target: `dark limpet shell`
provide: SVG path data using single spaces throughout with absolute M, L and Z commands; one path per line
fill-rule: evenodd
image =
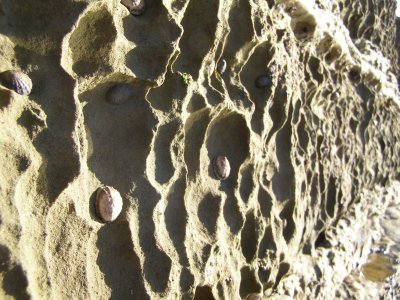
M 214 173 L 217 178 L 221 180 L 224 180 L 228 178 L 230 173 L 230 164 L 226 156 L 218 155 L 220 156 L 215 157 L 213 161 L 213 167 Z
M 228 286 L 232 284 L 233 282 L 233 281 L 232 277 L 228 276 L 230 277 L 225 278 L 225 282 Z
M 24 95 L 29 95 L 32 89 L 32 82 L 29 76 L 22 72 L 23 71 L 15 70 L 11 70 L 0 73 L 0 82 L 6 87 L 14 91 L 19 94 Z
M 333 100 L 338 100 L 340 96 L 338 92 L 336 91 L 332 93 L 331 98 Z
M 272 82 L 272 77 L 270 75 L 266 75 L 264 74 L 259 76 L 258 76 L 255 81 L 255 86 L 258 88 L 262 89 L 268 87 Z
M 218 62 L 217 65 L 217 72 L 221 75 L 225 72 L 227 67 L 227 63 L 226 60 L 221 58 Z
M 349 71 L 349 76 L 350 80 L 356 83 L 359 83 L 361 79 L 360 71 L 358 69 L 354 68 Z
M 95 208 L 97 216 L 103 221 L 107 223 L 114 221 L 119 215 L 122 210 L 123 203 L 122 198 L 120 194 L 117 190 L 112 187 L 108 186 L 102 186 L 97 189 L 95 204 Z
M 121 0 L 121 2 L 120 3 L 126 7 L 132 15 L 137 16 L 139 16 L 143 14 L 146 8 L 146 5 L 144 0 Z
M 132 86 L 128 84 L 116 84 L 109 89 L 106 94 L 106 101 L 109 103 L 114 105 L 118 105 L 126 102 L 130 99 L 131 99 L 134 93 Z

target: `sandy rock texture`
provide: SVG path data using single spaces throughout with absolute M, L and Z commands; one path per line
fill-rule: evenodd
M 400 125 L 395 8 L 395 0 L 280 0 L 147 0 L 144 14 L 134 17 L 119 0 L 0 0 L 0 72 L 20 69 L 32 78 L 33 87 L 30 95 L 20 95 L 0 85 L 0 299 L 263 299 L 364 299 L 391 298 L 396 292 L 396 273 L 386 281 L 373 274 L 393 274 L 397 268 L 400 246 L 400 184 L 399 149 Z M 104 224 L 96 215 L 94 205 L 97 188 L 105 185 L 117 188 L 123 199 L 123 210 L 114 222 Z M 224 181 L 216 177 L 213 161 L 220 154 L 229 160 L 229 175 Z M 107 91 L 116 84 L 130 85 L 112 105 L 106 99 Z

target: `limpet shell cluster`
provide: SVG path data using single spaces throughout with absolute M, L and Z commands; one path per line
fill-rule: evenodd
M 29 76 L 22 72 L 23 71 L 15 70 L 10 70 L 0 73 L 0 82 L 6 87 L 14 91 L 19 94 L 24 95 L 29 95 L 32 89 L 32 82 Z
M 122 198 L 120 194 L 117 190 L 112 187 L 108 186 L 102 186 L 97 189 L 95 204 L 96 213 L 101 220 L 107 223 L 114 221 L 119 215 L 122 210 L 123 203 Z
M 143 14 L 146 8 L 146 5 L 144 0 L 121 0 L 120 4 L 121 3 L 123 5 L 129 10 L 131 14 L 135 16 L 139 16 Z
M 216 157 L 215 157 L 213 161 L 213 167 L 214 173 L 217 178 L 221 180 L 224 180 L 228 178 L 230 173 L 231 167 L 230 169 L 230 164 L 226 156 L 220 155 Z
M 109 89 L 106 94 L 106 101 L 111 104 L 116 105 L 122 104 L 126 102 L 130 99 L 131 99 L 134 93 L 132 86 L 128 84 L 116 84 Z

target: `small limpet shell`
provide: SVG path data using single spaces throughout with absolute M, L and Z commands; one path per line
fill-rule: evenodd
M 230 173 L 230 165 L 228 160 L 226 156 L 218 155 L 220 156 L 215 157 L 213 161 L 213 168 L 215 175 L 218 179 L 223 180 L 227 179 Z
M 126 102 L 131 98 L 132 98 L 134 92 L 132 86 L 128 84 L 116 84 L 109 89 L 106 94 L 106 101 L 109 103 L 114 105 L 118 105 Z
M 226 60 L 221 58 L 218 62 L 217 65 L 217 72 L 221 75 L 225 72 L 227 67 L 227 63 Z
M 145 2 L 144 0 L 121 0 L 121 2 L 120 3 L 126 7 L 129 10 L 131 14 L 135 16 L 139 16 L 144 13 L 146 7 Z
M 356 83 L 359 83 L 361 78 L 359 70 L 358 70 L 355 68 L 354 68 L 349 71 L 349 76 L 350 80 Z
M 263 298 L 263 294 L 261 293 L 251 293 L 253 294 L 248 294 L 246 298 L 246 300 L 261 300 Z
M 32 89 L 32 82 L 29 76 L 18 70 L 10 70 L 0 73 L 0 82 L 6 87 L 14 91 L 19 94 L 24 95 L 29 95 Z
M 123 202 L 120 194 L 117 190 L 112 187 L 108 186 L 102 186 L 97 189 L 95 204 L 96 213 L 101 220 L 107 223 L 114 221 L 118 216 L 122 210 Z
M 257 77 L 255 81 L 255 86 L 260 89 L 268 87 L 272 82 L 272 80 L 271 76 L 267 75 L 264 74 Z
M 233 282 L 232 276 L 231 278 L 230 276 L 226 278 L 225 281 L 225 282 L 228 286 L 232 284 Z

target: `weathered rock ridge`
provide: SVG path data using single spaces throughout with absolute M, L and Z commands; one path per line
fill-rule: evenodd
M 63 0 L 41 1 L 0 0 L 0 71 L 20 69 L 31 77 L 33 85 L 31 95 L 22 96 L 0 85 L 0 299 L 244 299 L 250 294 L 273 299 L 373 299 L 392 296 L 396 285 L 369 281 L 367 271 L 374 273 L 374 263 L 363 267 L 370 253 L 381 247 L 396 267 L 400 241 L 395 229 L 400 224 L 399 111 L 398 69 L 396 41 L 395 1 L 291 0 L 147 0 L 144 14 L 135 17 L 117 0 Z M 115 222 L 102 224 L 94 212 L 95 191 L 101 185 L 111 185 L 123 195 L 123 211 Z M 112 105 L 106 101 L 107 91 L 118 82 L 131 85 L 133 96 L 124 103 Z M 226 155 L 231 171 L 225 181 L 215 176 L 212 164 L 217 155 Z

